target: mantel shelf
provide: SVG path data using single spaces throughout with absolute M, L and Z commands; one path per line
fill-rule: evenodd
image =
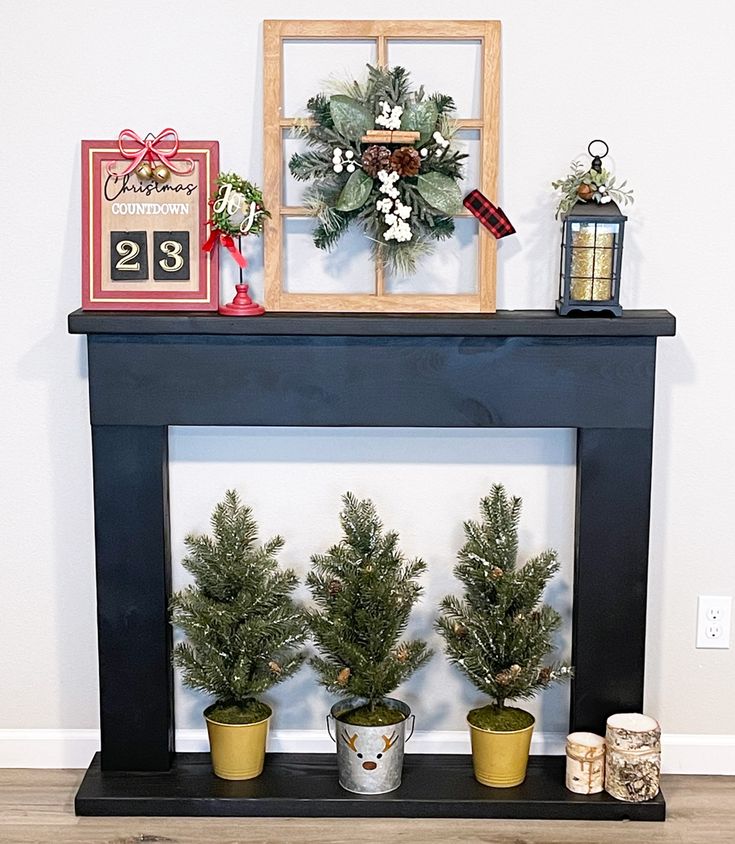
M 609 337 L 674 336 L 676 328 L 675 317 L 666 310 L 631 310 L 616 318 L 594 315 L 561 317 L 552 310 L 499 311 L 494 314 L 388 314 L 267 313 L 257 318 L 230 317 L 212 313 L 128 312 L 109 312 L 83 311 L 79 309 L 69 314 L 69 332 L 75 334 L 136 334 L 221 335 L 384 336 L 489 336 Z

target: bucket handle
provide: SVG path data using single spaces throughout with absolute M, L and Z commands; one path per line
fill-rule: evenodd
M 326 721 L 327 731 L 330 738 L 336 744 L 336 738 L 332 734 L 330 724 L 330 720 L 333 716 L 327 713 L 326 717 Z M 410 740 L 414 733 L 415 727 L 415 715 L 412 714 L 409 716 L 411 720 L 411 727 L 410 732 L 405 741 L 406 743 Z

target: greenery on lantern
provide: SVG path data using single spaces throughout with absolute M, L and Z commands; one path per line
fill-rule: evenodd
M 185 632 L 187 639 L 174 648 L 174 661 L 182 669 L 184 684 L 216 697 L 216 704 L 206 712 L 214 720 L 224 723 L 253 723 L 270 715 L 270 708 L 256 697 L 296 672 L 304 659 L 299 647 L 307 637 L 306 619 L 291 597 L 298 581 L 293 571 L 280 569 L 275 556 L 285 543 L 279 535 L 257 546 L 257 526 L 250 508 L 241 504 L 238 494 L 229 489 L 224 500 L 216 505 L 211 518 L 212 536 L 189 534 L 185 540 L 188 552 L 182 564 L 194 577 L 196 583 L 175 594 L 170 603 L 173 623 Z
M 612 200 L 622 204 L 633 203 L 633 190 L 626 187 L 627 179 L 616 186 L 616 177 L 604 168 L 599 170 L 592 168 L 587 169 L 580 161 L 572 161 L 571 170 L 564 178 L 552 182 L 552 187 L 562 193 L 556 211 L 555 218 L 570 211 L 576 202 L 580 201 L 585 203 L 591 201 L 601 204 L 607 204 Z
M 466 155 L 450 145 L 456 130 L 451 117 L 455 107 L 452 97 L 438 93 L 427 96 L 423 87 L 413 89 L 408 72 L 402 67 L 385 68 L 368 66 L 367 82 L 349 82 L 330 95 L 319 93 L 307 101 L 308 118 L 297 125 L 294 133 L 306 140 L 307 152 L 293 154 L 288 165 L 295 179 L 313 182 L 305 190 L 304 203 L 318 220 L 312 236 L 316 247 L 330 251 L 354 221 L 373 243 L 374 257 L 391 271 L 404 275 L 414 272 L 419 258 L 431 251 L 433 244 L 451 236 L 455 230 L 453 216 L 463 209 L 459 184 Z M 363 140 L 377 129 L 384 132 L 403 131 L 419 133 L 416 141 Z
M 398 534 L 392 531 L 385 532 L 372 502 L 347 493 L 343 497 L 343 509 L 339 515 L 344 537 L 324 554 L 314 555 L 307 581 L 317 607 L 308 612 L 309 625 L 320 655 L 310 659 L 322 684 L 332 693 L 366 699 L 365 704 L 340 717 L 346 723 L 366 725 L 391 724 L 403 720 L 404 715 L 382 701 L 431 657 L 425 641 L 401 639 L 406 629 L 411 611 L 422 590 L 416 579 L 426 570 L 426 563 L 418 558 L 407 561 L 398 546 Z
M 546 657 L 552 649 L 552 636 L 562 619 L 553 608 L 540 602 L 548 580 L 559 570 L 556 551 L 549 549 L 518 567 L 518 523 L 521 511 L 521 498 L 507 496 L 503 485 L 494 485 L 490 494 L 480 501 L 481 521 L 466 521 L 464 527 L 466 540 L 460 551 L 454 573 L 464 586 L 463 597 L 447 596 L 442 601 L 437 627 L 445 642 L 448 659 L 462 670 L 473 684 L 492 699 L 492 704 L 469 712 L 469 723 L 484 729 L 501 730 L 523 729 L 533 723 L 532 716 L 520 709 L 505 706 L 508 700 L 528 699 L 554 682 L 568 679 L 573 671 L 567 663 L 547 663 Z
M 219 173 L 216 181 L 218 188 L 210 200 L 210 204 L 212 208 L 211 217 L 213 228 L 230 235 L 260 235 L 263 230 L 265 218 L 272 215 L 265 209 L 262 191 L 258 187 L 234 173 Z

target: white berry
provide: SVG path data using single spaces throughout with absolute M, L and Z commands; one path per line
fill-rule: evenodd
M 345 158 L 350 159 L 352 159 L 354 156 L 354 152 L 351 150 L 347 150 L 345 153 Z
M 336 163 L 333 168 L 334 172 L 339 173 L 341 173 L 344 169 L 342 164 L 340 163 Z

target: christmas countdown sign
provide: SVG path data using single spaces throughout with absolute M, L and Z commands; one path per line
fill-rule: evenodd
M 218 306 L 218 262 L 201 248 L 206 238 L 210 193 L 215 189 L 219 163 L 219 147 L 217 141 L 180 141 L 174 129 L 164 129 L 159 135 L 142 138 L 131 130 L 125 129 L 116 140 L 82 141 L 82 200 L 82 300 L 84 310 L 216 310 Z

